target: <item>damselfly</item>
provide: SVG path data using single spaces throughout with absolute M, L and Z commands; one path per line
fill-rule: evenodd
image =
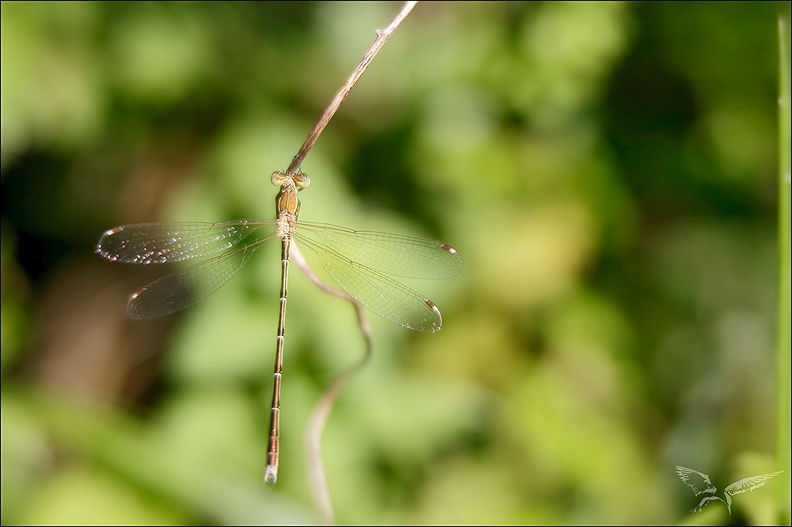
M 274 172 L 271 181 L 281 189 L 276 197 L 276 219 L 267 221 L 238 220 L 213 223 L 150 223 L 122 226 L 106 231 L 98 242 L 97 253 L 111 261 L 139 264 L 164 264 L 196 259 L 201 260 L 147 285 L 132 295 L 128 305 L 128 315 L 138 320 L 164 316 L 190 306 L 218 289 L 239 271 L 256 249 L 273 239 L 281 239 L 281 275 L 275 368 L 265 480 L 273 484 L 277 477 L 279 448 L 279 417 L 290 248 L 293 240 L 313 250 L 329 274 L 341 288 L 361 304 L 380 316 L 409 329 L 426 332 L 438 331 L 442 324 L 441 314 L 435 303 L 389 276 L 424 278 L 449 278 L 462 271 L 463 262 L 459 253 L 448 245 L 428 239 L 380 232 L 358 231 L 327 224 L 297 222 L 301 205 L 296 194 L 310 184 L 310 178 L 304 173 Z

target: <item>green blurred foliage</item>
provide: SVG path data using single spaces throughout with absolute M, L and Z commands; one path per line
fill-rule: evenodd
M 773 347 L 775 303 L 776 16 L 790 10 L 787 3 L 420 3 L 379 54 L 302 165 L 314 182 L 302 195 L 304 220 L 442 238 L 465 256 L 465 271 L 453 280 L 417 284 L 443 311 L 445 327 L 436 335 L 417 334 L 375 319 L 374 358 L 342 392 L 321 443 L 330 491 L 339 524 L 727 522 L 726 509 L 718 503 L 691 517 L 695 497 L 673 474 L 676 463 L 709 473 L 716 485 L 773 469 Z M 113 226 L 147 221 L 270 218 L 274 209 L 270 172 L 287 166 L 317 118 L 400 3 L 28 3 L 2 2 L 2 524 L 267 524 L 315 522 L 302 439 L 312 407 L 333 378 L 364 353 L 352 310 L 292 273 L 282 412 L 281 472 L 275 488 L 262 484 L 277 307 L 278 247 L 264 249 L 235 279 L 208 300 L 165 320 L 138 323 L 125 318 L 126 295 L 161 273 L 103 262 L 91 251 L 101 232 Z M 732 522 L 780 522 L 770 482 L 766 490 L 737 497 Z

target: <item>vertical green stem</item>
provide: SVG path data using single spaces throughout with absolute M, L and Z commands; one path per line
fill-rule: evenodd
M 779 466 L 784 467 L 783 484 L 779 486 L 780 495 L 778 517 L 779 522 L 788 524 L 790 520 L 790 424 L 790 386 L 791 378 L 790 359 L 792 352 L 790 341 L 790 318 L 792 311 L 790 304 L 791 288 L 790 241 L 790 159 L 791 151 L 790 76 L 790 30 L 788 17 L 779 16 L 779 56 L 780 60 L 779 99 L 779 267 L 777 357 L 778 367 L 777 374 L 778 422 L 777 451 Z

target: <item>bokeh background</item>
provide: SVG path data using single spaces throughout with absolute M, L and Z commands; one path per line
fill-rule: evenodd
M 790 12 L 785 3 L 421 3 L 393 35 L 302 164 L 313 185 L 301 194 L 303 220 L 432 237 L 457 247 L 465 259 L 464 273 L 450 280 L 409 283 L 437 302 L 445 317 L 442 331 L 432 335 L 411 332 L 372 315 L 373 359 L 341 393 L 323 434 L 322 451 L 337 522 L 357 524 L 788 523 L 778 510 L 789 507 L 780 478 L 756 492 L 737 496 L 731 518 L 720 501 L 691 516 L 697 500 L 673 471 L 680 464 L 708 473 L 718 488 L 746 476 L 783 469 L 774 465 L 778 56 L 777 15 Z M 310 411 L 334 377 L 359 359 L 364 350 L 351 307 L 316 290 L 298 271 L 291 274 L 283 398 L 280 481 L 274 487 L 262 484 L 277 319 L 278 246 L 262 250 L 233 281 L 198 305 L 165 319 L 141 322 L 125 318 L 127 295 L 166 271 L 112 264 L 92 253 L 101 232 L 117 225 L 152 221 L 272 218 L 275 192 L 268 175 L 287 166 L 313 124 L 400 3 L 2 3 L 2 524 L 266 524 L 320 522 L 309 489 L 303 440 Z

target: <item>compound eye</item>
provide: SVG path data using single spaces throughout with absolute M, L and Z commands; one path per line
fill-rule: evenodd
M 277 186 L 281 186 L 282 184 L 285 180 L 287 176 L 284 172 L 276 171 L 272 173 L 271 177 L 271 181 L 273 185 Z
M 295 183 L 296 187 L 300 190 L 306 188 L 310 185 L 310 179 L 308 175 L 304 173 L 300 173 L 298 174 L 292 174 L 292 178 Z

